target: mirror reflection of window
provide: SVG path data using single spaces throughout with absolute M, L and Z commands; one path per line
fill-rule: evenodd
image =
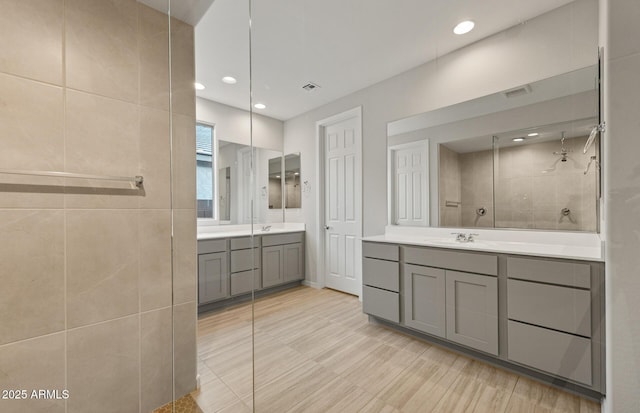
M 213 183 L 214 179 L 213 150 L 213 126 L 202 124 L 196 124 L 196 151 L 197 169 L 196 173 L 197 189 L 197 218 L 214 218 L 214 187 Z
M 301 208 L 301 197 L 300 154 L 290 154 L 285 156 L 285 208 Z
M 268 197 L 269 201 L 268 206 L 269 209 L 282 209 L 282 157 L 269 159 L 269 180 Z

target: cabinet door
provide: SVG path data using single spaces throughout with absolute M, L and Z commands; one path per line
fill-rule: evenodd
M 404 279 L 404 324 L 412 328 L 440 337 L 445 337 L 446 326 L 445 319 L 445 271 L 440 269 L 405 264 L 403 277 Z
M 304 278 L 303 246 L 302 243 L 283 245 L 284 251 L 284 282 L 299 280 Z
M 446 338 L 450 340 L 494 355 L 498 355 L 498 314 L 497 281 L 496 277 L 465 273 L 453 271 L 446 271 Z
M 220 252 L 218 253 L 200 254 L 198 257 L 198 291 L 199 303 L 205 303 L 225 298 L 229 296 L 229 278 L 227 262 L 227 252 Z
M 284 283 L 284 264 L 283 260 L 284 252 L 283 246 L 262 247 L 262 287 L 266 288 Z

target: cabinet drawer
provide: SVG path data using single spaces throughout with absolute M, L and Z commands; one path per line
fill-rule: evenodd
M 396 245 L 383 244 L 379 243 L 367 242 L 363 242 L 363 256 L 366 257 L 375 258 L 393 261 L 399 261 L 399 247 Z
M 233 238 L 230 240 L 230 244 L 231 250 L 247 249 L 260 247 L 261 243 L 260 240 L 262 239 L 258 236 L 254 236 L 253 239 L 250 237 L 245 237 Z
M 404 247 L 404 261 L 407 263 L 454 270 L 498 276 L 497 265 L 498 261 L 497 256 L 488 254 L 470 253 L 455 251 L 447 251 L 435 249 L 410 247 Z
M 399 263 L 397 262 L 387 261 L 369 258 L 363 258 L 363 284 L 397 292 L 399 292 Z
M 230 287 L 232 296 L 250 292 L 254 289 L 255 291 L 260 289 L 261 276 L 261 272 L 258 268 L 257 270 L 252 270 L 231 274 L 230 281 Z
M 591 288 L 590 275 L 590 265 L 581 263 L 564 262 L 548 260 L 508 257 L 507 262 L 507 274 L 509 278 L 514 278 L 569 286 L 583 288 Z
M 262 246 L 284 245 L 285 244 L 299 243 L 303 242 L 304 238 L 304 232 L 298 232 L 296 233 L 290 233 L 270 235 L 264 235 L 262 238 Z
M 508 318 L 557 330 L 589 337 L 591 336 L 591 297 L 589 291 L 566 287 L 509 279 L 507 284 Z
M 218 252 L 225 252 L 227 249 L 227 239 L 212 239 L 210 240 L 202 240 L 198 241 L 198 254 L 202 254 Z
M 591 349 L 591 340 L 539 327 L 523 324 L 513 321 L 508 321 L 508 359 L 512 361 L 591 386 L 592 382 Z
M 375 316 L 389 320 L 398 323 L 400 318 L 399 313 L 400 304 L 399 301 L 399 293 L 392 292 L 364 285 L 363 288 L 363 312 Z
M 254 268 L 260 268 L 260 248 L 253 248 L 255 249 L 250 249 L 231 251 L 230 263 L 231 271 L 232 273 L 250 270 Z M 253 268 L 251 264 L 253 258 Z

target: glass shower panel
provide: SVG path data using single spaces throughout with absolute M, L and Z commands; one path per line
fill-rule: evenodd
M 196 92 L 195 117 L 200 129 L 209 131 L 213 141 L 202 142 L 203 151 L 198 156 L 207 162 L 212 183 L 210 214 L 199 214 L 197 221 L 197 231 L 187 237 L 197 247 L 198 297 L 194 304 L 197 308 L 197 356 L 192 360 L 196 361 L 200 387 L 192 395 L 203 412 L 221 411 L 238 412 L 250 411 L 253 394 L 253 292 L 260 286 L 260 273 L 259 242 L 252 234 L 251 222 L 255 222 L 254 202 L 256 198 L 255 165 L 259 150 L 252 146 L 251 124 L 249 52 L 249 0 L 208 0 L 208 7 L 195 26 L 195 80 L 198 84 Z M 193 160 L 189 168 L 196 169 L 196 146 L 190 152 Z M 187 198 L 193 206 L 197 195 L 195 190 Z M 204 187 L 197 198 L 204 200 L 206 191 Z M 176 334 L 176 361 L 180 340 Z M 188 212 L 188 218 L 196 221 L 196 214 Z M 205 202 L 200 202 L 203 210 L 207 209 Z M 183 255 L 178 251 L 177 264 Z M 176 366 L 176 379 L 180 373 Z
M 254 305 L 255 342 L 254 359 L 254 411 L 260 413 L 294 411 L 328 411 L 331 407 L 331 397 L 323 401 L 320 395 L 331 385 L 338 387 L 342 384 L 337 373 L 321 364 L 321 360 L 330 358 L 330 352 L 349 345 L 348 337 L 353 331 L 333 318 L 346 304 L 357 306 L 358 298 L 354 296 L 330 295 L 324 303 L 317 298 L 320 291 L 302 285 L 307 257 L 315 256 L 317 249 L 309 234 L 312 224 L 302 213 L 302 209 L 315 202 L 313 195 L 318 176 L 314 177 L 315 165 L 300 165 L 300 159 L 321 159 L 315 155 L 316 142 L 307 139 L 306 133 L 315 135 L 315 121 L 352 108 L 355 104 L 312 114 L 313 120 L 304 115 L 315 107 L 339 97 L 327 79 L 338 72 L 354 70 L 339 61 L 336 47 L 328 42 L 333 22 L 320 23 L 314 16 L 316 11 L 324 16 L 333 7 L 307 1 L 284 1 L 268 2 L 251 0 L 251 37 L 252 125 L 254 146 L 279 150 L 280 157 L 271 156 L 269 164 L 256 164 L 256 179 L 260 182 L 260 174 L 269 172 L 268 199 L 271 210 L 281 215 L 286 211 L 283 225 L 271 212 L 263 222 L 258 209 L 258 221 L 253 224 L 254 237 L 261 239 L 261 289 Z M 324 73 L 318 70 L 318 62 L 324 59 L 335 62 L 334 73 Z M 290 232 L 294 224 L 304 222 L 305 217 L 307 232 Z M 350 27 L 357 34 L 358 22 Z M 262 201 L 259 197 L 255 205 L 260 207 Z M 307 189 L 303 194 L 303 183 Z

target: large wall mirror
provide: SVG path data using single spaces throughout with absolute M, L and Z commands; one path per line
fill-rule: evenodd
M 210 222 L 221 224 L 248 224 L 252 222 L 252 215 L 254 223 L 282 222 L 283 217 L 282 200 L 282 172 L 283 156 L 281 151 L 252 146 L 216 138 L 214 125 L 199 123 L 196 128 L 197 156 L 197 192 L 198 218 Z M 256 208 L 252 211 L 252 200 Z M 253 165 L 253 177 L 251 169 Z
M 403 221 L 396 211 L 413 212 L 426 191 L 432 199 L 431 225 L 449 227 L 484 227 L 597 232 L 599 228 L 600 175 L 599 110 L 599 72 L 597 64 L 582 69 L 552 77 L 470 101 L 392 122 L 388 126 L 390 224 L 402 225 Z M 398 148 L 415 146 L 420 143 L 430 148 L 432 165 L 429 169 L 429 178 L 421 178 L 421 185 L 410 179 L 397 164 Z M 410 225 L 430 225 L 423 220 L 413 220 Z M 408 204 L 408 200 L 413 200 L 413 207 L 398 208 Z M 422 213 L 428 210 L 422 206 Z
M 269 209 L 282 209 L 283 194 L 282 187 L 282 156 L 269 159 L 269 182 L 268 187 Z
M 258 223 L 274 222 L 274 214 L 276 222 L 282 214 L 281 203 L 272 203 L 272 175 L 273 159 L 281 159 L 282 153 L 276 150 L 254 147 L 252 152 L 251 146 L 219 140 L 218 145 L 219 152 L 218 157 L 218 196 L 220 208 L 219 224 L 246 224 L 251 223 L 252 215 L 251 205 L 254 200 L 255 208 L 253 212 L 253 222 Z M 252 155 L 253 161 L 255 185 L 251 179 L 251 169 Z
M 285 189 L 285 208 L 290 209 L 301 208 L 301 176 L 300 153 L 292 153 L 294 154 L 289 154 L 284 157 L 285 177 L 284 187 Z

